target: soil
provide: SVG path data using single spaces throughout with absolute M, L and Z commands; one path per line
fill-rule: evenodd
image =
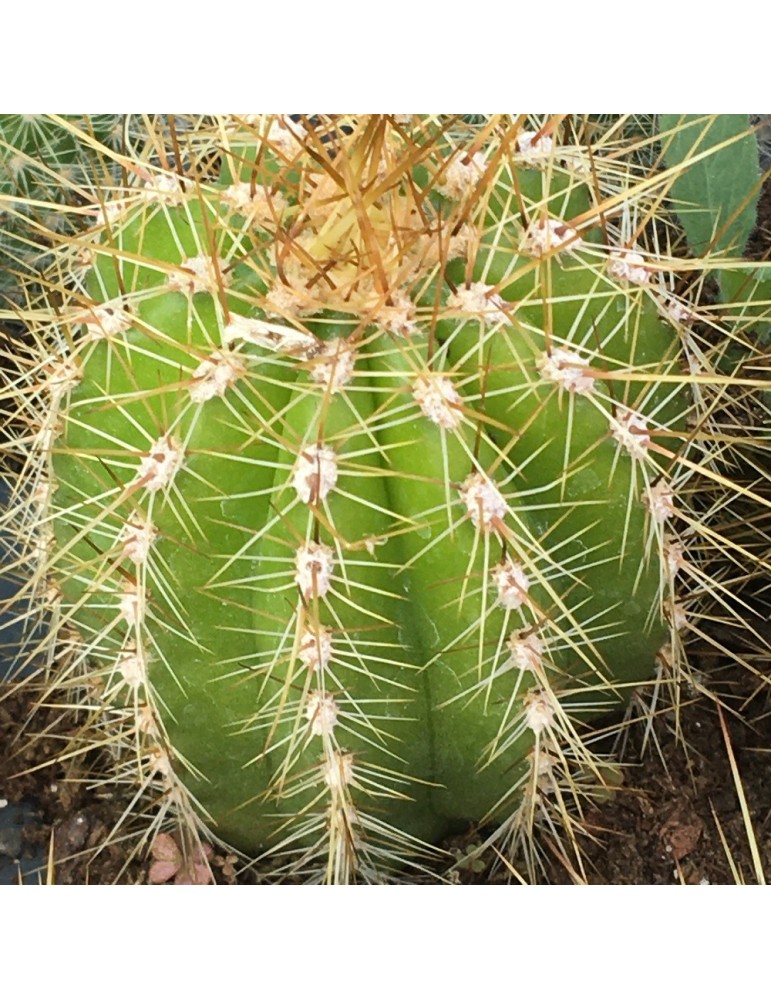
M 753 672 L 713 656 L 706 647 L 691 656 L 710 694 L 683 686 L 679 711 L 661 710 L 650 725 L 642 721 L 628 726 L 622 784 L 607 800 L 584 813 L 581 843 L 583 877 L 568 865 L 558 846 L 545 839 L 548 881 L 559 883 L 585 881 L 595 884 L 732 884 L 771 879 L 771 712 L 767 679 L 771 677 L 771 654 L 752 653 Z M 0 746 L 9 749 L 0 755 L 0 809 L 13 810 L 13 819 L 0 838 L 0 881 L 54 882 L 58 884 L 147 883 L 151 864 L 133 836 L 127 836 L 104 846 L 125 804 L 107 784 L 95 794 L 84 781 L 91 762 L 77 758 L 50 765 L 76 723 L 54 709 L 39 711 L 34 718 L 35 739 L 19 732 L 19 720 L 31 717 L 31 693 L 0 686 Z M 771 259 L 771 184 L 767 179 L 760 204 L 758 226 L 747 248 L 754 259 Z M 457 870 L 457 882 L 483 884 L 506 881 L 507 875 L 493 857 L 485 855 Z M 211 862 L 216 882 L 255 882 L 254 873 L 237 874 L 234 857 L 214 854 Z M 446 843 L 446 848 L 461 857 L 485 836 L 482 830 Z M 729 646 L 739 638 L 719 638 Z
M 561 849 L 544 837 L 544 847 L 554 855 L 547 865 L 548 881 L 555 884 L 673 885 L 756 883 L 759 879 L 753 850 L 757 850 L 765 880 L 771 875 L 771 771 L 768 759 L 771 718 L 767 715 L 749 726 L 705 696 L 696 695 L 680 710 L 678 735 L 673 712 L 663 713 L 655 722 L 644 746 L 646 727 L 642 722 L 628 732 L 622 785 L 605 804 L 585 812 L 580 850 L 584 873 L 578 875 L 574 859 L 567 867 Z M 742 668 L 731 669 L 719 684 L 710 686 L 727 704 L 739 704 L 758 688 Z M 505 879 L 488 858 L 484 866 L 478 862 L 475 870 L 460 873 L 461 883 L 487 884 Z M 741 793 L 746 801 L 751 834 L 746 826 L 721 724 L 721 713 L 741 782 Z
M 758 850 L 760 867 L 771 878 L 771 712 L 757 678 L 738 665 L 717 671 L 705 658 L 703 675 L 712 697 L 683 688 L 677 730 L 674 710 L 660 712 L 650 728 L 642 720 L 628 726 L 621 785 L 606 802 L 584 813 L 580 846 L 584 869 L 582 878 L 575 875 L 575 864 L 566 866 L 560 849 L 545 837 L 543 846 L 554 855 L 546 870 L 549 882 L 630 885 L 755 883 L 758 879 L 754 850 Z M 110 833 L 125 804 L 110 786 L 95 794 L 84 781 L 93 762 L 76 758 L 56 765 L 49 764 L 72 732 L 58 710 L 38 712 L 35 717 L 36 740 L 18 736 L 18 719 L 30 717 L 29 694 L 16 691 L 0 703 L 0 744 L 11 749 L 0 758 L 0 801 L 16 807 L 17 835 L 0 839 L 0 855 L 7 844 L 19 860 L 5 866 L 5 881 L 52 882 L 59 884 L 134 884 L 147 882 L 151 865 L 131 834 L 110 844 Z M 488 884 L 508 881 L 508 876 L 490 853 L 458 868 L 456 880 L 462 884 Z M 237 877 L 233 857 L 214 854 L 212 866 L 217 882 L 255 882 L 253 872 Z M 459 858 L 469 853 L 485 834 L 476 830 L 443 845 Z M 741 706 L 750 699 L 752 723 L 742 720 L 730 706 Z M 749 828 L 744 823 L 737 779 L 747 805 Z M 729 741 L 739 778 L 734 775 L 725 739 Z
M 657 718 L 644 748 L 645 725 L 637 724 L 627 747 L 624 787 L 604 807 L 586 815 L 587 842 L 581 847 L 588 882 L 602 884 L 712 884 L 755 883 L 759 878 L 753 851 L 757 849 L 764 878 L 771 874 L 771 772 L 767 755 L 771 746 L 771 717 L 765 715 L 748 724 L 703 695 L 694 697 L 679 713 L 680 734 L 676 733 L 674 711 Z M 738 666 L 719 681 L 709 680 L 710 691 L 726 705 L 739 705 L 756 692 L 757 682 Z M 555 863 L 551 881 L 566 882 L 564 868 Z M 745 824 L 739 795 L 745 796 L 750 827 Z M 727 742 L 738 773 L 733 773 Z

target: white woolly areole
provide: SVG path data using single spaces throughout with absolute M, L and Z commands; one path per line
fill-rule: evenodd
M 518 155 L 518 159 L 522 162 L 529 165 L 538 165 L 549 158 L 554 146 L 553 139 L 547 135 L 540 135 L 532 131 L 521 132 L 517 137 L 516 144 Z
M 518 632 L 513 632 L 507 641 L 507 646 L 510 653 L 510 665 L 523 672 L 529 671 L 534 672 L 541 667 L 544 644 L 536 633 L 523 634 Z
M 574 250 L 580 246 L 582 241 L 578 237 L 577 231 L 558 219 L 552 218 L 532 220 L 526 229 L 520 244 L 520 252 L 533 257 L 541 257 L 553 252 L 558 252 L 564 249 Z
M 135 627 L 142 622 L 144 614 L 144 607 L 140 590 L 135 584 L 130 583 L 125 585 L 121 594 L 119 602 L 120 612 L 121 618 L 131 627 Z
M 133 321 L 131 315 L 121 308 L 106 305 L 96 307 L 90 311 L 85 321 L 86 333 L 89 340 L 99 340 L 114 337 L 124 332 L 131 327 Z
M 47 509 L 54 491 L 53 485 L 50 479 L 45 476 L 41 476 L 33 490 L 30 496 L 32 503 L 38 507 L 42 515 Z
M 43 602 L 47 607 L 52 608 L 60 602 L 63 596 L 60 586 L 51 578 L 47 578 L 45 589 L 43 593 Z
M 287 126 L 283 119 L 274 119 L 270 124 L 266 134 L 266 138 L 270 145 L 291 158 L 303 149 L 303 141 L 308 132 L 300 123 L 290 122 Z
M 116 668 L 126 684 L 134 690 L 137 690 L 146 683 L 147 677 L 146 670 L 143 658 L 137 651 L 130 650 L 122 653 L 118 659 L 116 664 Z
M 586 395 L 593 391 L 595 383 L 594 377 L 585 371 L 585 362 L 577 353 L 560 347 L 555 347 L 548 353 L 543 355 L 536 363 L 536 367 L 543 378 L 558 385 L 562 390 L 581 395 Z
M 152 775 L 159 774 L 165 779 L 168 785 L 172 784 L 175 777 L 171 760 L 166 750 L 160 746 L 156 745 L 149 750 L 148 761 Z
M 559 761 L 558 757 L 541 748 L 537 754 L 531 752 L 531 767 L 533 767 L 534 760 L 537 756 L 537 764 L 534 768 L 536 780 L 536 786 L 540 792 L 547 793 L 553 790 L 556 780 L 555 771 Z
M 486 157 L 480 152 L 476 152 L 470 157 L 456 154 L 443 172 L 441 181 L 436 184 L 436 190 L 440 193 L 449 198 L 457 200 L 463 199 L 473 191 L 483 174 L 487 166 Z
M 353 374 L 355 365 L 356 353 L 347 347 L 342 346 L 345 342 L 341 338 L 328 342 L 313 360 L 310 370 L 310 377 L 313 382 L 324 387 L 330 394 L 334 394 L 349 382 Z
M 122 557 L 130 559 L 137 566 L 146 563 L 152 546 L 158 535 L 158 529 L 150 522 L 130 521 L 123 526 L 118 540 L 122 545 Z
M 76 362 L 69 357 L 52 363 L 47 369 L 46 385 L 51 397 L 52 404 L 56 406 L 66 394 L 72 390 L 82 379 L 82 371 Z
M 686 566 L 685 550 L 683 544 L 671 538 L 665 538 L 663 548 L 663 553 L 667 569 L 670 577 L 674 578 L 680 570 Z
M 388 332 L 401 337 L 409 337 L 415 334 L 417 327 L 415 320 L 416 314 L 416 306 L 405 292 L 397 289 L 390 294 L 390 303 L 379 306 L 371 315 L 372 322 L 378 325 Z
M 534 691 L 528 693 L 525 698 L 525 723 L 534 734 L 538 735 L 553 724 L 555 711 L 550 699 L 545 691 Z
M 242 181 L 233 184 L 224 190 L 220 196 L 221 201 L 233 210 L 245 216 L 253 223 L 263 227 L 273 224 L 275 219 L 280 219 L 286 208 L 286 202 L 280 191 L 273 193 L 263 186 L 255 184 L 253 189 L 251 182 Z
M 445 256 L 447 260 L 452 260 L 460 257 L 467 258 L 471 249 L 478 241 L 478 235 L 473 226 L 469 223 L 463 223 L 455 235 L 451 235 L 446 244 L 446 251 Z
M 329 590 L 334 562 L 332 549 L 322 543 L 310 542 L 298 548 L 296 556 L 296 573 L 294 579 L 307 603 L 315 595 L 321 598 L 325 596 Z
M 664 309 L 666 314 L 675 325 L 682 326 L 690 326 L 698 318 L 696 313 L 686 304 L 672 296 L 669 296 L 664 299 Z
M 304 448 L 298 457 L 293 473 L 292 484 L 300 500 L 307 504 L 316 504 L 324 500 L 335 486 L 338 478 L 337 456 L 333 450 L 315 443 Z
M 637 412 L 619 407 L 615 416 L 610 419 L 611 432 L 614 439 L 629 453 L 632 458 L 640 460 L 645 458 L 650 442 L 650 437 L 646 420 Z
M 190 294 L 205 292 L 216 294 L 221 287 L 227 287 L 230 281 L 229 274 L 225 271 L 225 262 L 218 258 L 216 267 L 214 258 L 206 254 L 200 254 L 193 257 L 185 258 L 180 264 L 177 270 L 170 274 L 167 281 L 167 286 L 170 290 Z
M 298 656 L 301 663 L 309 670 L 315 672 L 326 669 L 333 655 L 332 636 L 331 629 L 326 627 L 312 628 L 306 625 L 301 635 Z
M 505 561 L 496 567 L 491 573 L 492 579 L 496 587 L 499 602 L 506 610 L 515 610 L 522 606 L 526 600 L 530 585 L 530 581 L 521 564 L 507 557 Z
M 663 612 L 665 617 L 672 627 L 678 632 L 684 631 L 688 626 L 688 620 L 687 613 L 683 604 L 679 602 L 669 600 L 663 602 Z
M 158 439 L 151 447 L 150 452 L 140 463 L 134 482 L 142 484 L 147 491 L 156 492 L 169 486 L 184 461 L 184 452 L 180 442 L 174 437 L 167 435 Z
M 576 175 L 583 177 L 592 175 L 592 159 L 587 153 L 584 148 L 571 146 L 562 146 L 559 151 L 559 159 L 565 169 Z
M 505 322 L 507 318 L 503 299 L 497 294 L 490 294 L 494 286 L 489 286 L 482 282 L 476 282 L 467 287 L 462 287 L 448 297 L 447 304 L 449 309 L 463 313 L 482 316 L 491 323 Z
M 648 488 L 644 497 L 644 501 L 652 516 L 657 523 L 662 524 L 672 517 L 676 512 L 673 493 L 667 480 L 662 478 L 657 482 Z
M 694 345 L 686 343 L 685 345 L 687 352 L 686 362 L 688 371 L 691 375 L 704 375 L 706 372 L 700 358 L 697 353 L 693 353 L 695 350 Z M 695 392 L 699 390 L 694 387 Z
M 430 373 L 419 375 L 413 384 L 413 395 L 424 415 L 433 422 L 442 428 L 451 430 L 457 428 L 461 422 L 462 418 L 460 407 L 462 400 L 450 379 L 442 375 Z
M 324 764 L 322 768 L 323 777 L 330 789 L 337 791 L 343 790 L 352 782 L 354 774 L 353 761 L 353 755 L 349 753 L 338 752 L 333 754 Z
M 103 226 L 107 223 L 116 223 L 126 211 L 128 206 L 126 199 L 120 198 L 116 198 L 106 202 L 94 211 L 94 222 L 95 226 Z M 89 251 L 87 252 L 90 258 L 89 263 L 93 259 Z
M 45 572 L 50 563 L 50 556 L 53 550 L 55 542 L 53 531 L 48 528 L 42 528 L 35 538 L 31 549 L 30 556 L 36 568 L 36 572 L 41 574 Z
M 640 253 L 630 250 L 611 251 L 608 269 L 610 274 L 616 278 L 631 284 L 643 285 L 647 283 L 651 274 L 645 264 L 645 259 Z
M 330 735 L 336 726 L 339 708 L 332 695 L 316 691 L 309 693 L 305 711 L 306 717 L 310 722 L 311 733 L 317 736 Z
M 143 189 L 143 197 L 148 201 L 174 206 L 182 204 L 186 198 L 186 191 L 181 178 L 175 174 L 160 174 L 145 182 Z
M 659 670 L 667 670 L 674 662 L 674 651 L 671 643 L 667 641 L 660 646 L 654 657 L 654 662 Z
M 53 419 L 53 414 L 49 413 L 37 428 L 34 435 L 32 444 L 33 448 L 46 454 L 50 453 L 55 439 L 63 432 L 63 425 L 60 419 Z
M 139 704 L 136 715 L 137 721 L 137 727 L 140 732 L 154 739 L 160 738 L 160 730 L 156 716 L 152 706 L 149 703 Z
M 192 383 L 187 387 L 192 401 L 198 403 L 205 402 L 215 397 L 224 397 L 228 389 L 240 378 L 245 374 L 246 368 L 237 352 L 221 351 L 214 351 L 209 357 L 203 360 L 191 374 Z
M 500 530 L 504 518 L 508 512 L 508 507 L 502 495 L 493 482 L 479 472 L 469 476 L 459 489 L 460 498 L 467 508 L 470 517 L 475 527 L 487 532 Z
M 319 349 L 319 342 L 310 334 L 295 328 L 272 322 L 231 314 L 230 320 L 222 331 L 223 342 L 226 346 L 238 339 L 276 352 L 294 357 L 306 358 L 315 356 Z
M 312 295 L 304 289 L 298 289 L 277 279 L 266 296 L 264 304 L 266 311 L 278 317 L 288 316 L 293 317 L 299 317 L 311 314 L 319 310 L 318 304 Z
M 387 539 L 380 536 L 372 535 L 361 540 L 365 549 L 370 555 L 374 556 L 377 547 L 386 544 Z

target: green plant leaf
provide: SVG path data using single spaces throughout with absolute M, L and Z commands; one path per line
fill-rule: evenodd
M 699 257 L 707 253 L 741 256 L 755 223 L 760 184 L 757 145 L 747 115 L 660 115 L 665 160 L 670 167 L 682 166 L 671 188 L 671 195 L 693 253 Z

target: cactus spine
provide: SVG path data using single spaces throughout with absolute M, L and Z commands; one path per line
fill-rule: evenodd
M 691 331 L 692 308 L 672 291 L 681 263 L 642 247 L 655 187 L 613 158 L 594 157 L 578 145 L 558 147 L 549 132 L 499 118 L 468 131 L 430 119 L 374 117 L 329 122 L 327 132 L 280 119 L 222 119 L 191 137 L 185 170 L 145 164 L 141 182 L 102 204 L 99 222 L 86 236 L 64 243 L 55 261 L 56 310 L 30 311 L 39 360 L 27 377 L 45 401 L 26 478 L 44 584 L 71 649 L 55 681 L 77 691 L 117 755 L 120 774 L 163 799 L 158 824 L 172 811 L 189 835 L 203 829 L 252 858 L 270 858 L 276 875 L 340 881 L 388 879 L 426 861 L 442 838 L 462 824 L 479 824 L 511 850 L 525 847 L 532 876 L 538 875 L 533 825 L 562 825 L 567 852 L 577 851 L 571 826 L 605 772 L 584 737 L 592 717 L 627 702 L 634 685 L 651 681 L 663 646 L 668 663 L 681 663 L 684 587 L 702 591 L 715 533 L 692 512 L 690 495 L 721 484 L 719 449 L 713 439 L 714 359 Z

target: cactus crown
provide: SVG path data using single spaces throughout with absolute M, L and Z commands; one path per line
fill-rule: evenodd
M 89 718 L 82 732 L 111 746 L 118 775 L 158 802 L 151 831 L 179 821 L 189 846 L 202 831 L 270 864 L 276 877 L 377 881 L 428 863 L 442 837 L 462 824 L 477 823 L 511 854 L 524 850 L 531 878 L 540 865 L 535 826 L 549 824 L 580 871 L 581 806 L 605 780 L 606 766 L 586 735 L 593 716 L 626 705 L 635 686 L 687 670 L 682 633 L 718 606 L 728 609 L 727 587 L 711 573 L 717 557 L 739 565 L 748 553 L 700 509 L 737 496 L 725 474 L 726 433 L 718 424 L 726 394 L 727 331 L 685 295 L 701 265 L 669 256 L 656 214 L 666 185 L 610 144 L 586 144 L 558 123 L 494 117 L 481 125 L 412 116 L 337 117 L 314 122 L 243 115 L 197 127 L 132 167 L 127 187 L 93 197 L 94 227 L 61 243 L 45 281 L 44 305 L 30 300 L 31 361 L 17 388 L 27 460 L 15 510 L 25 560 L 38 559 L 33 587 L 56 621 L 60 658 L 45 683 L 70 689 Z

